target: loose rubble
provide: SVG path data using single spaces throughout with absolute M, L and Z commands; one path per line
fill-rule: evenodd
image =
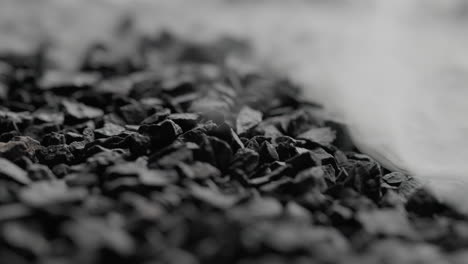
M 317 103 L 303 101 L 299 88 L 286 79 L 264 72 L 243 73 L 227 63 L 229 57 L 248 53 L 247 45 L 229 39 L 205 45 L 192 43 L 167 33 L 153 36 L 142 36 L 126 56 L 115 56 L 110 45 L 100 43 L 92 46 L 84 57 L 80 73 L 71 73 L 48 67 L 37 53 L 0 56 L 4 71 L 0 86 L 0 258 L 5 263 L 167 263 L 182 264 L 213 263 L 464 263 L 468 254 L 468 217 L 439 201 L 408 175 L 388 171 L 352 147 L 339 125 L 329 120 Z

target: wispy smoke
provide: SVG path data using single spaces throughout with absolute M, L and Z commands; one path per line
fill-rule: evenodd
M 466 138 L 468 134 L 468 122 L 466 118 L 468 93 L 467 71 L 468 67 L 467 38 L 463 28 L 467 23 L 460 15 L 460 7 L 466 4 L 462 1 L 448 1 L 444 3 L 433 1 L 401 0 L 386 1 L 382 0 L 375 3 L 361 18 L 362 23 L 355 28 L 350 28 L 351 34 L 346 35 L 340 64 L 331 79 L 334 83 L 334 90 L 330 106 L 339 108 L 350 128 L 354 139 L 363 151 L 375 157 L 388 167 L 404 170 L 425 180 L 447 193 L 452 192 L 468 182 L 468 145 Z

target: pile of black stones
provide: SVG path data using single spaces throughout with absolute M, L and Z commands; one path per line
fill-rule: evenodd
M 277 263 L 468 263 L 468 217 L 438 200 L 409 175 L 389 171 L 354 148 L 342 126 L 330 120 L 318 104 L 303 100 L 301 88 L 286 78 L 270 72 L 245 70 L 241 63 L 229 63 L 250 53 L 247 43 L 229 38 L 202 44 L 188 41 L 167 32 L 134 37 L 131 48 L 123 51 L 114 47 L 115 43 L 96 43 L 89 47 L 81 59 L 80 70 L 75 72 L 64 71 L 48 59 L 46 44 L 28 53 L 1 53 L 0 61 L 0 263 L 64 263 L 224 264 Z M 125 28 L 116 34 L 128 35 Z

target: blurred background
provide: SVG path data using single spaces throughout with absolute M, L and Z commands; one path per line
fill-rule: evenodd
M 137 31 L 151 33 L 164 29 L 192 40 L 207 41 L 227 35 L 247 40 L 255 50 L 256 61 L 261 61 L 289 75 L 306 86 L 307 95 L 324 101 L 330 98 L 328 86 L 336 86 L 349 81 L 336 73 L 351 68 L 340 67 L 344 64 L 353 63 L 364 55 L 369 57 L 369 47 L 375 46 L 375 40 L 384 41 L 394 35 L 389 27 L 392 20 L 405 20 L 400 14 L 411 13 L 411 19 L 419 24 L 415 30 L 408 30 L 408 35 L 414 35 L 415 31 L 420 32 L 422 27 L 431 34 L 441 30 L 440 22 L 436 27 L 427 21 L 439 20 L 455 20 L 458 28 L 466 23 L 460 23 L 464 18 L 468 8 L 464 0 L 430 1 L 414 0 L 410 1 L 358 0 L 293 0 L 289 1 L 273 0 L 199 0 L 195 1 L 173 0 L 137 0 L 133 1 L 111 0 L 0 0 L 0 50 L 6 51 L 11 50 L 22 52 L 37 47 L 39 43 L 47 41 L 53 43 L 49 56 L 63 68 L 74 69 L 89 44 L 96 41 L 109 41 L 115 46 L 125 47 L 125 41 L 120 37 L 115 35 L 115 25 L 125 17 L 133 17 Z M 415 44 L 409 52 L 414 52 L 422 42 L 408 41 Z M 433 50 L 425 51 L 424 55 L 433 54 Z M 452 21 L 450 28 L 454 30 Z M 454 39 L 449 44 L 453 46 Z
M 352 24 L 362 23 L 359 18 L 366 1 L 330 0 L 294 1 L 264 0 L 249 1 L 235 0 L 205 0 L 195 1 L 173 0 L 137 0 L 133 1 L 111 0 L 0 0 L 0 50 L 5 51 L 25 52 L 37 47 L 39 43 L 48 42 L 53 44 L 48 55 L 62 68 L 72 69 L 76 68 L 88 45 L 97 41 L 107 41 L 124 49 L 127 44 L 121 37 L 115 35 L 116 24 L 124 17 L 133 17 L 134 25 L 138 32 L 154 33 L 164 29 L 195 41 L 210 41 L 225 35 L 245 40 L 253 47 L 256 62 L 264 62 L 274 68 L 291 75 L 302 82 L 307 82 L 308 92 L 315 95 L 327 77 L 325 64 L 332 64 L 343 43 L 342 39 Z

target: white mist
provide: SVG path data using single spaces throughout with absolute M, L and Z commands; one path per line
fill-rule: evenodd
M 459 203 L 468 189 L 468 45 L 467 38 L 463 28 L 467 23 L 455 14 L 462 2 L 458 1 L 449 1 L 442 5 L 432 1 L 405 0 L 375 1 L 374 7 L 360 29 L 354 29 L 355 35 L 348 38 L 346 42 L 352 44 L 344 53 L 341 70 L 333 76 L 335 92 L 333 96 L 335 101 L 332 107 L 339 107 L 356 143 L 362 150 L 392 169 L 402 170 L 418 177 L 425 182 L 445 199 L 454 200 Z

